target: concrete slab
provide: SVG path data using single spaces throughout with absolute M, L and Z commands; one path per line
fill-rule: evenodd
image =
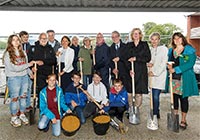
M 167 129 L 167 115 L 170 111 L 170 99 L 169 94 L 161 94 L 161 118 L 159 121 L 159 129 L 155 131 L 148 130 L 146 126 L 147 121 L 147 117 L 149 110 L 149 96 L 145 95 L 143 100 L 143 104 L 141 108 L 141 124 L 137 125 L 133 125 L 129 124 L 129 129 L 128 133 L 123 135 L 119 133 L 114 129 L 110 127 L 106 135 L 102 136 L 97 136 L 94 132 L 91 120 L 91 117 L 87 120 L 86 124 L 82 125 L 79 131 L 72 137 L 68 137 L 62 134 L 58 137 L 52 136 L 51 131 L 51 127 L 48 132 L 44 133 L 45 132 L 40 132 L 37 128 L 37 124 L 30 126 L 31 125 L 24 126 L 18 127 L 20 128 L 15 128 L 10 125 L 10 120 L 9 103 L 3 104 L 3 99 L 0 99 L 0 140 L 67 140 L 124 140 L 185 140 L 189 139 L 194 140 L 199 140 L 200 138 L 200 97 L 193 97 L 189 98 L 190 109 L 189 110 L 187 119 L 188 123 L 188 128 L 182 132 L 182 130 L 178 133 L 172 132 Z M 38 111 L 37 109 L 36 119 L 38 120 Z

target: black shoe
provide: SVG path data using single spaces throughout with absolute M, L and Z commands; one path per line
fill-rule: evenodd
M 46 128 L 43 129 L 44 132 L 47 132 L 49 130 L 50 120 L 49 123 L 48 123 Z
M 127 118 L 128 120 L 129 118 L 129 112 L 126 112 L 125 114 Z
M 157 114 L 157 119 L 160 119 L 160 113 Z

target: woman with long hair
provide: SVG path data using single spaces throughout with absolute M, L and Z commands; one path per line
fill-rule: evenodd
M 188 97 L 190 96 L 199 95 L 197 84 L 197 82 L 193 68 L 194 65 L 196 60 L 196 50 L 188 43 L 186 39 L 180 32 L 175 32 L 177 33 L 174 33 L 171 40 L 171 44 L 172 48 L 171 47 L 168 54 L 169 60 L 167 61 L 172 61 L 175 63 L 172 65 L 168 65 L 169 72 L 172 73 L 172 84 L 173 88 L 174 106 L 175 114 L 178 114 L 179 105 L 179 101 L 180 99 L 181 111 L 181 119 L 180 128 L 185 129 L 187 128 L 187 124 L 186 117 L 189 107 Z
M 29 63 L 28 62 L 26 54 L 22 49 L 22 45 L 20 41 L 20 38 L 16 35 L 10 35 L 8 39 L 7 46 L 7 47 L 4 53 L 3 60 L 3 61 L 5 65 L 5 72 L 7 79 L 9 93 L 11 100 L 10 105 L 11 119 L 10 123 L 15 127 L 21 126 L 21 123 L 26 124 L 28 124 L 28 120 L 25 115 L 24 113 L 26 108 L 26 96 L 28 88 L 28 68 L 34 64 L 34 60 Z

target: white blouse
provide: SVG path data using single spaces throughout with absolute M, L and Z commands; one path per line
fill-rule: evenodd
M 59 48 L 58 51 L 61 52 L 60 61 L 61 62 L 63 62 L 65 66 L 63 69 L 64 72 L 68 73 L 72 71 L 74 69 L 72 63 L 73 65 L 74 55 L 74 50 L 69 47 L 65 49 L 62 47 L 63 48 Z

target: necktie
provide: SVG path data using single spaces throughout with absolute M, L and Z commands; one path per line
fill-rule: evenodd
M 119 47 L 118 45 L 115 46 L 116 48 L 117 51 Z

